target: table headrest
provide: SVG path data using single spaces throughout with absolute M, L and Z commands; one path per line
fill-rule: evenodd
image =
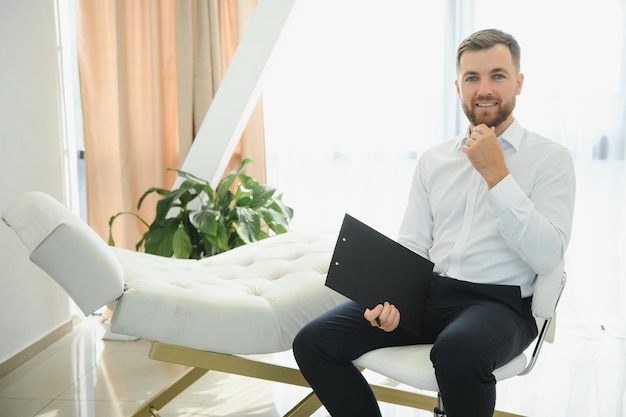
M 122 266 L 102 238 L 82 220 L 51 196 L 42 192 L 33 191 L 21 195 L 2 215 L 2 219 L 16 234 L 30 253 L 30 259 L 58 282 L 85 314 L 89 315 L 102 306 L 116 299 L 123 293 L 124 283 Z

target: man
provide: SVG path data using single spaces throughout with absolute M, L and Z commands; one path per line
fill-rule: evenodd
M 318 317 L 301 330 L 294 341 L 294 355 L 303 374 L 332 417 L 381 416 L 376 400 L 367 383 L 351 361 L 368 351 L 385 346 L 432 343 L 431 358 L 448 417 L 485 417 L 493 415 L 496 394 L 493 370 L 520 354 L 537 335 L 531 304 L 535 276 L 555 269 L 563 259 L 570 238 L 575 192 L 575 177 L 571 156 L 566 148 L 521 127 L 512 114 L 524 80 L 520 70 L 520 47 L 513 37 L 499 30 L 485 30 L 474 33 L 462 42 L 457 51 L 457 70 L 456 91 L 469 122 L 468 130 L 455 139 L 428 149 L 418 161 L 398 239 L 400 243 L 435 263 L 420 335 L 416 336 L 398 326 L 402 312 L 387 302 L 370 309 L 349 301 Z

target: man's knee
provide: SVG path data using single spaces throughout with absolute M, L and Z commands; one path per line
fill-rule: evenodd
M 438 379 L 442 378 L 447 379 L 451 378 L 459 380 L 478 380 L 485 382 L 491 379 L 494 365 L 493 359 L 486 346 L 484 341 L 475 338 L 451 337 L 440 337 L 435 343 L 431 351 L 430 357 L 434 367 Z
M 292 348 L 294 356 L 298 362 L 299 362 L 302 357 L 309 355 L 317 341 L 320 340 L 316 336 L 316 331 L 314 327 L 310 325 L 307 325 L 300 330 L 296 335 L 292 344 Z

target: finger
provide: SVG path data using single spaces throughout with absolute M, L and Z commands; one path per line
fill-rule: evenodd
M 374 327 L 379 327 L 379 317 L 381 310 L 382 312 L 383 306 L 380 304 L 370 310 L 367 307 L 364 313 L 364 318 Z
M 370 321 L 374 320 L 375 318 L 379 316 L 383 308 L 383 305 L 379 304 L 372 309 L 366 308 L 364 314 L 364 318 Z
M 474 127 L 470 133 L 468 140 L 466 140 L 466 145 L 470 146 L 474 144 L 483 134 L 482 133 L 478 128 L 479 127 Z
M 388 317 L 390 313 L 389 309 L 390 305 L 389 302 L 384 302 L 384 305 L 383 303 L 382 308 L 378 317 L 382 323 L 386 322 Z
M 388 304 L 384 307 L 386 307 L 381 314 L 381 321 L 383 321 L 386 323 L 392 323 L 394 322 L 398 312 L 394 305 L 390 304 Z M 383 319 L 384 316 L 384 321 Z
M 396 328 L 399 324 L 400 320 L 400 313 L 398 309 L 394 307 L 392 320 L 390 324 L 391 324 L 392 328 Z
M 368 320 L 373 327 L 383 328 L 384 324 L 384 319 L 388 314 L 388 312 L 383 315 L 386 309 L 388 309 L 389 303 L 386 302 L 384 305 L 380 304 L 372 309 L 366 309 L 364 316 L 366 320 Z
M 391 323 L 392 323 L 396 314 L 397 310 L 394 305 L 390 304 L 389 302 L 385 302 L 383 306 L 382 310 L 379 316 L 379 319 L 383 328 L 386 324 Z
M 382 322 L 381 328 L 387 332 L 391 332 L 398 327 L 400 320 L 400 313 L 398 309 L 392 304 L 387 308 L 388 314 L 384 322 Z

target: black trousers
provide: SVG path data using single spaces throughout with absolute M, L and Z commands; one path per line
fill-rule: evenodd
M 352 361 L 370 350 L 391 346 L 432 343 L 431 358 L 446 411 L 449 417 L 491 417 L 494 412 L 496 393 L 493 370 L 509 361 L 527 348 L 538 333 L 531 311 L 531 298 L 521 298 L 519 287 L 496 285 L 476 284 L 433 275 L 420 336 L 416 335 L 400 327 L 390 333 L 372 326 L 363 317 L 365 308 L 351 301 L 342 304 L 313 320 L 298 333 L 293 344 L 294 355 L 302 373 L 332 417 L 372 417 L 381 415 L 376 399 L 368 384 Z

